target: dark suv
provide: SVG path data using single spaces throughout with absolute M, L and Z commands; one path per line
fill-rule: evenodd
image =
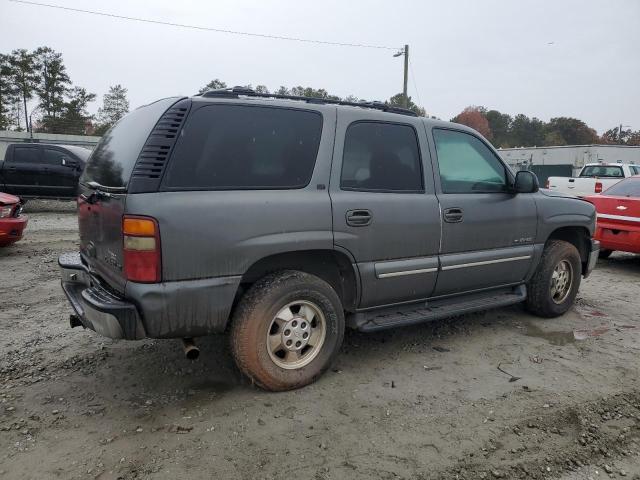
M 106 134 L 91 156 L 80 182 L 79 209 L 80 253 L 61 255 L 62 286 L 76 312 L 71 321 L 113 338 L 184 338 L 190 353 L 194 353 L 193 337 L 228 332 L 237 364 L 256 384 L 273 391 L 305 386 L 327 369 L 340 348 L 345 326 L 365 331 L 401 326 L 521 302 L 538 315 L 554 318 L 571 308 L 581 280 L 594 266 L 600 248 L 592 238 L 595 221 L 594 206 L 579 199 L 539 191 L 536 177 L 530 171 L 513 174 L 483 137 L 465 126 L 415 116 L 411 112 L 375 103 L 350 104 L 316 99 L 267 95 L 236 88 L 208 92 L 197 97 L 164 99 L 131 112 Z

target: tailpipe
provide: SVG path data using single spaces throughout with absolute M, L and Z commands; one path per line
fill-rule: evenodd
M 199 349 L 195 344 L 193 338 L 184 338 L 182 339 L 185 356 L 186 358 L 191 360 L 195 360 L 199 357 L 199 353 L 200 353 Z

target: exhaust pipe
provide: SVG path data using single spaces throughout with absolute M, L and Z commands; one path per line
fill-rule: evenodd
M 184 351 L 186 358 L 192 360 L 196 360 L 199 356 L 199 348 L 195 344 L 193 338 L 184 338 L 182 339 Z

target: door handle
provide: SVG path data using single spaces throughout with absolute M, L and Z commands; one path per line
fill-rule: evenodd
M 370 211 L 365 209 L 356 209 L 354 210 L 350 210 L 346 212 L 346 223 L 351 226 L 357 227 L 362 226 L 366 226 L 370 224 L 372 219 L 372 215 Z
M 463 210 L 460 208 L 451 208 L 444 210 L 443 215 L 444 221 L 448 223 L 457 223 L 462 222 L 463 218 Z
M 7 166 L 7 170 L 12 171 L 16 171 L 17 169 L 17 167 L 13 166 L 9 166 L 8 168 Z

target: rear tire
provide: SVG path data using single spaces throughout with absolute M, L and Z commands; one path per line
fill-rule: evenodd
M 613 252 L 613 250 L 603 249 L 602 248 L 599 252 L 599 258 L 602 259 L 606 259 L 610 257 L 610 256 Z
M 539 264 L 533 276 L 527 284 L 527 295 L 526 306 L 529 311 L 539 316 L 549 318 L 560 316 L 570 309 L 573 304 L 581 282 L 582 268 L 581 259 L 578 251 L 573 244 L 561 240 L 551 240 L 546 245 Z
M 261 388 L 272 391 L 281 391 L 295 389 L 313 382 L 329 368 L 337 355 L 343 340 L 345 326 L 344 313 L 339 297 L 330 285 L 316 276 L 297 271 L 284 271 L 268 275 L 254 284 L 242 298 L 233 316 L 231 327 L 231 350 L 239 369 Z

